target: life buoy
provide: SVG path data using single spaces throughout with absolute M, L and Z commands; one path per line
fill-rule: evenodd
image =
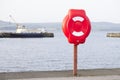
M 84 43 L 87 36 L 89 35 L 91 28 L 90 22 L 87 16 L 86 15 L 84 10 L 80 10 L 72 9 L 70 11 L 69 9 L 68 15 L 64 18 L 62 26 L 63 31 L 65 35 L 68 39 L 69 42 L 74 44 L 77 45 L 81 43 Z

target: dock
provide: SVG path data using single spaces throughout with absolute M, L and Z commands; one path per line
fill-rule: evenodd
M 120 38 L 120 33 L 107 33 L 107 37 L 111 37 Z

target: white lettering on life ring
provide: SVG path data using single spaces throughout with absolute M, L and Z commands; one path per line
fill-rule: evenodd
M 84 20 L 84 18 L 79 16 L 75 16 L 77 17 L 73 17 L 72 19 L 74 22 L 79 21 L 83 22 Z
M 71 33 L 75 36 L 80 37 L 81 36 L 85 34 L 81 31 L 79 32 L 78 32 L 74 31 Z

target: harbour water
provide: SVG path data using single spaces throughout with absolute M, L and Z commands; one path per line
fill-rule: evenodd
M 53 38 L 1 38 L 0 41 L 0 72 L 12 72 L 31 71 L 44 71 L 63 70 L 71 70 L 73 67 L 73 44 L 69 44 L 61 29 L 55 29 L 55 27 L 53 28 L 54 29 L 50 28 L 54 33 L 55 37 Z M 120 38 L 110 38 L 106 37 L 106 33 L 109 31 L 95 31 L 93 29 L 90 35 L 87 39 L 85 44 L 80 44 L 78 47 L 78 69 L 87 69 L 106 68 L 120 68 Z

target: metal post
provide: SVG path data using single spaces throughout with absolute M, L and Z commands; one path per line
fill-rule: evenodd
M 73 67 L 74 65 L 73 70 L 73 75 L 76 76 L 77 76 L 77 45 L 74 45 L 74 63 Z

